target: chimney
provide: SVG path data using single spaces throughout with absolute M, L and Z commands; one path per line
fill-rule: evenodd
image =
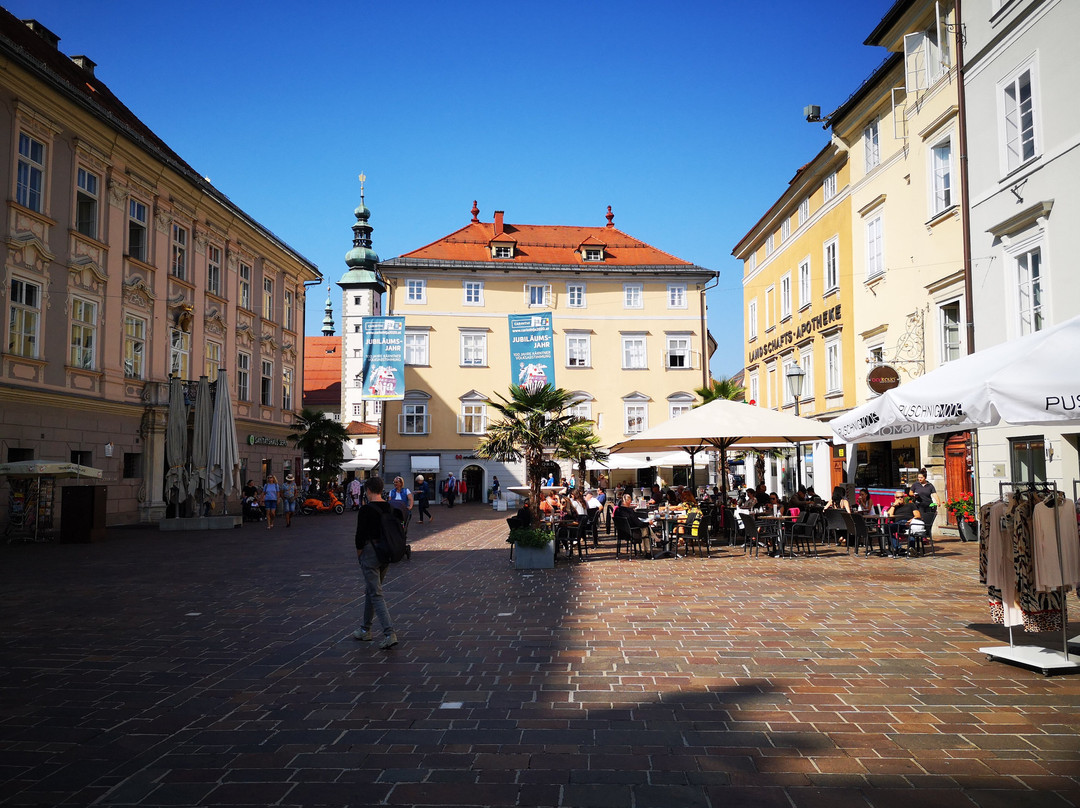
M 73 63 L 93 76 L 96 63 L 88 57 L 84 55 L 76 55 L 70 57 Z
M 27 27 L 54 48 L 58 48 L 60 37 L 55 34 L 36 20 L 30 19 L 22 21 Z
M 495 235 L 499 235 L 503 233 L 504 223 L 504 211 L 498 210 L 494 212 L 494 217 Z

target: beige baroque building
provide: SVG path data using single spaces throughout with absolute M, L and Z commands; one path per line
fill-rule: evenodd
M 524 483 L 523 467 L 477 459 L 474 446 L 495 413 L 489 404 L 516 382 L 511 373 L 508 314 L 549 311 L 553 316 L 555 385 L 573 391 L 576 413 L 593 421 L 606 447 L 685 411 L 697 400 L 693 391 L 708 380 L 708 361 L 715 345 L 706 328 L 705 288 L 717 273 L 663 252 L 615 228 L 609 207 L 606 226 L 514 225 L 496 210 L 493 222 L 481 222 L 474 203 L 472 220 L 459 230 L 424 247 L 378 265 L 389 286 L 389 314 L 406 316 L 406 391 L 404 401 L 388 402 L 385 409 L 385 475 L 427 473 L 443 478 L 451 471 L 468 484 L 471 499 L 486 499 L 493 473 L 504 487 Z
M 6 156 L 7 212 L 0 246 L 5 314 L 0 359 L 0 460 L 71 459 L 104 470 L 109 523 L 155 520 L 163 515 L 164 432 L 169 374 L 190 380 L 228 368 L 245 476 L 257 477 L 295 467 L 297 451 L 285 442 L 303 388 L 302 369 L 305 284 L 320 280 L 317 268 L 236 206 L 178 156 L 109 91 L 86 56 L 66 57 L 58 48 L 59 39 L 38 22 L 22 22 L 0 8 L 0 149 Z M 7 485 L 0 480 L 0 497 L 7 499 Z

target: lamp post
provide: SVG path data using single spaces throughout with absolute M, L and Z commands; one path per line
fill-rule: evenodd
M 796 416 L 800 416 L 800 400 L 804 382 L 805 372 L 799 364 L 793 363 L 785 372 L 788 388 L 794 399 Z M 796 446 L 797 470 L 796 491 L 801 484 L 802 474 L 801 441 Z

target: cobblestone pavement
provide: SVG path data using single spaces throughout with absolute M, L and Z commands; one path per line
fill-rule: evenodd
M 816 559 L 751 558 L 729 549 L 710 559 L 616 561 L 610 539 L 587 561 L 529 574 L 509 565 L 504 516 L 479 506 L 460 506 L 411 529 L 413 560 L 392 567 L 385 591 L 401 644 L 388 653 L 351 639 L 363 599 L 352 544 L 354 514 L 299 517 L 291 529 L 250 524 L 236 530 L 192 534 L 118 527 L 100 544 L 0 546 L 0 805 L 288 806 L 703 806 L 1028 808 L 1080 804 L 1080 677 L 1052 677 L 988 660 L 976 649 L 1008 640 L 989 620 L 973 545 L 942 541 L 933 559 L 854 558 L 839 552 Z M 1017 641 L 1060 645 L 1060 636 L 1020 635 Z

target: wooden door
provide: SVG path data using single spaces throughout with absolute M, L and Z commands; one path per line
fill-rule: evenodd
M 948 499 L 953 499 L 959 496 L 972 493 L 972 485 L 970 463 L 970 433 L 966 432 L 953 435 L 946 440 L 944 449 L 945 459 L 945 492 L 939 492 L 942 502 Z M 946 525 L 956 526 L 956 520 L 952 513 L 946 510 Z
M 847 461 L 846 446 L 833 446 L 831 454 L 830 495 L 832 490 L 839 486 L 847 485 L 847 472 L 846 465 Z M 819 492 L 819 495 L 826 499 L 829 497 L 823 492 Z

